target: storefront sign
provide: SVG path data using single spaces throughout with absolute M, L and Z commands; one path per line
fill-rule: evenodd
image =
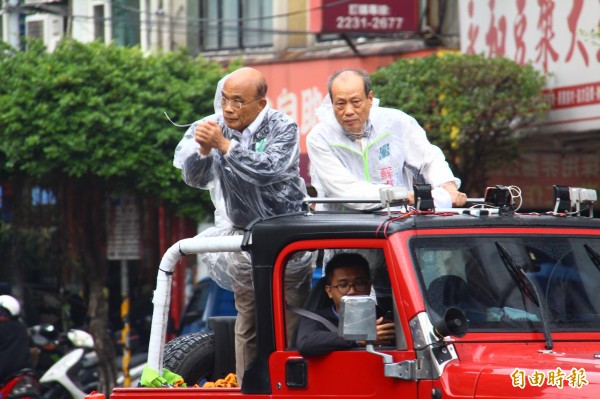
M 372 33 L 413 32 L 417 30 L 418 22 L 418 6 L 416 0 L 364 0 L 350 1 L 328 0 L 311 1 L 314 17 L 312 24 L 312 30 L 319 33 Z

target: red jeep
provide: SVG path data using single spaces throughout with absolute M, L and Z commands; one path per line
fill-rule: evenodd
M 244 237 L 229 237 L 219 243 L 186 239 L 172 246 L 162 260 L 154 300 L 155 308 L 149 365 L 161 372 L 162 366 L 183 376 L 189 386 L 207 378 L 215 379 L 232 370 L 231 332 L 231 320 L 213 320 L 214 333 L 196 333 L 171 341 L 164 353 L 164 312 L 168 309 L 169 273 L 182 255 L 202 251 L 248 250 L 252 253 L 257 315 L 257 356 L 246 371 L 241 388 L 115 388 L 111 399 L 202 397 L 253 397 L 508 398 L 600 398 L 600 220 L 592 217 L 596 191 L 555 186 L 556 201 L 545 214 L 518 213 L 510 187 L 489 188 L 482 205 L 467 209 L 432 210 L 432 202 L 426 191 L 416 196 L 416 209 L 406 207 L 403 197 L 393 193 L 382 195 L 383 210 L 370 213 L 327 213 L 310 211 L 258 221 L 249 227 Z M 391 312 L 396 326 L 396 342 L 388 347 L 375 345 L 311 357 L 301 356 L 286 335 L 286 303 L 283 285 L 288 258 L 302 250 L 327 255 L 341 250 L 363 252 L 371 262 L 373 295 L 344 302 L 339 333 L 346 338 L 372 340 L 375 318 L 369 316 L 373 298 L 382 310 Z M 322 286 L 313 291 L 305 308 L 323 305 Z M 389 207 L 400 201 L 400 210 Z

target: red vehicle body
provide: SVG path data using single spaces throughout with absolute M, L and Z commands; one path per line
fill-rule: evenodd
M 0 399 L 36 399 L 40 398 L 40 385 L 34 369 L 22 369 L 7 376 L 3 376 L 2 380 L 0 380 Z
M 242 388 L 116 388 L 111 395 L 111 399 L 166 398 L 323 398 L 328 397 L 379 398 L 600 398 L 600 219 L 555 211 L 548 214 L 520 214 L 502 207 L 473 210 L 349 213 L 304 212 L 260 221 L 249 227 L 243 247 L 252 253 L 254 286 L 256 300 L 258 353 L 246 372 Z M 395 345 L 372 348 L 375 353 L 360 348 L 311 357 L 300 356 L 286 333 L 286 304 L 283 286 L 287 260 L 298 251 L 322 251 L 326 255 L 340 250 L 363 252 L 371 262 L 374 296 L 380 306 L 392 311 L 396 325 Z M 205 377 L 176 366 L 170 359 L 172 370 L 194 380 Z M 469 329 L 456 328 L 456 320 L 465 322 Z M 185 350 L 193 357 L 196 351 L 190 347 Z M 219 359 L 218 344 L 213 359 Z

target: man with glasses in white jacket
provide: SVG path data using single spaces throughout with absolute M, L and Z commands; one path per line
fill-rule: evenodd
M 466 203 L 467 195 L 459 191 L 460 180 L 454 176 L 440 148 L 429 142 L 423 129 L 414 118 L 399 110 L 380 107 L 371 90 L 369 76 L 363 70 L 347 69 L 335 73 L 329 78 L 328 87 L 329 93 L 317 110 L 318 123 L 307 136 L 307 149 L 311 164 L 311 182 L 321 197 L 371 198 L 378 199 L 380 187 L 402 186 L 409 190 L 409 202 L 414 204 L 414 196 L 411 190 L 414 182 L 431 184 L 433 190 L 432 194 L 436 208 L 460 207 Z M 345 206 L 358 210 L 371 210 L 379 205 L 368 203 L 352 203 Z M 321 204 L 318 209 L 337 209 L 335 204 Z

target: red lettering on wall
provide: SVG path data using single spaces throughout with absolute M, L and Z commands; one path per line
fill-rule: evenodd
M 494 9 L 495 5 L 495 0 L 489 0 L 489 5 L 491 13 L 490 25 L 486 34 L 485 40 L 489 50 L 488 57 L 501 56 L 505 55 L 506 31 L 506 20 L 505 16 L 500 17 L 498 21 L 498 25 L 496 26 Z
M 525 63 L 526 55 L 526 44 L 524 39 L 524 35 L 526 30 L 527 24 L 527 17 L 524 11 L 526 3 L 526 0 L 517 0 L 517 6 L 518 14 L 516 18 L 514 23 L 513 30 L 515 41 L 515 46 L 516 48 L 514 60 L 520 65 L 522 65 Z
M 472 23 L 473 19 L 474 11 L 474 4 L 473 0 L 470 0 L 468 7 L 468 11 L 469 17 L 471 21 L 468 30 L 468 35 L 467 33 L 469 43 L 466 50 L 466 54 L 476 54 L 475 47 L 475 43 L 478 36 L 479 30 L 479 26 Z
M 596 82 L 572 86 L 560 87 L 549 90 L 545 93 L 550 101 L 552 109 L 560 109 L 565 108 L 600 104 L 600 82 Z
M 569 62 L 573 55 L 576 44 L 584 60 L 586 66 L 589 66 L 589 57 L 586 49 L 584 45 L 581 40 L 576 40 L 577 32 L 578 20 L 581 14 L 582 9 L 583 5 L 583 0 L 573 0 L 573 6 L 567 20 L 570 33 L 571 33 L 571 42 L 570 46 L 565 62 Z
M 559 55 L 553 47 L 551 43 L 555 36 L 553 25 L 553 14 L 555 6 L 555 2 L 552 0 L 538 0 L 538 4 L 540 7 L 540 13 L 538 21 L 538 30 L 542 31 L 542 36 L 537 45 L 536 46 L 536 50 L 538 50 L 538 55 L 535 62 L 541 62 L 545 73 L 548 73 L 548 58 L 550 57 L 553 61 L 557 61 Z

